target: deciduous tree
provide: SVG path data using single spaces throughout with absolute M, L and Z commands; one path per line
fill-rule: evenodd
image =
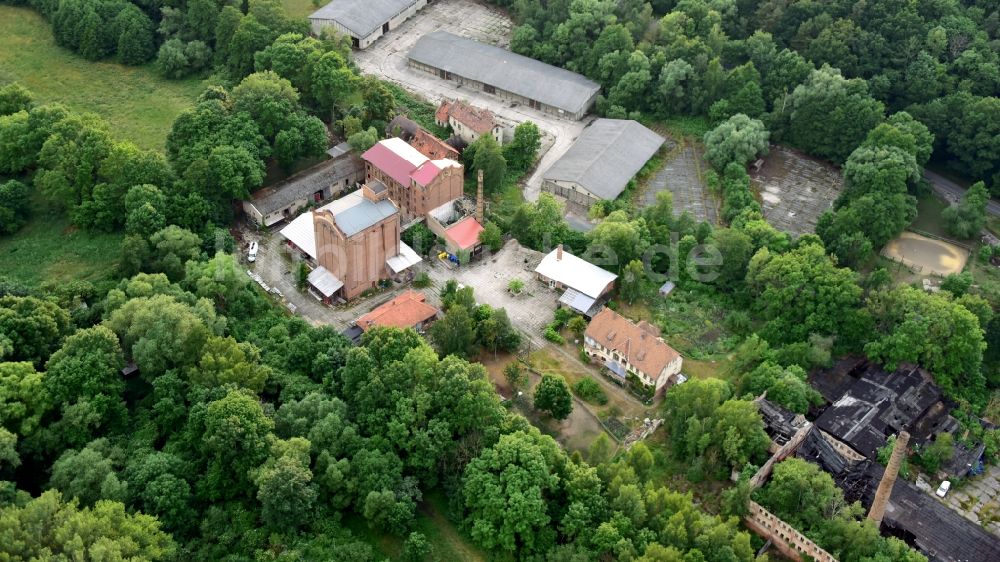
M 572 396 L 564 379 L 560 375 L 544 374 L 534 391 L 534 402 L 535 408 L 548 412 L 554 418 L 558 420 L 565 420 L 573 410 Z
M 729 118 L 705 135 L 704 141 L 706 146 L 705 159 L 718 170 L 722 170 L 729 164 L 734 162 L 742 166 L 759 155 L 766 154 L 768 150 L 769 133 L 761 121 L 749 117 L 742 113 L 738 113 Z

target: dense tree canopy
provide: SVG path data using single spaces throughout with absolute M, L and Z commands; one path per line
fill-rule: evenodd
M 748 288 L 754 296 L 753 308 L 766 323 L 760 333 L 769 341 L 777 343 L 803 341 L 811 334 L 832 335 L 851 341 L 857 340 L 862 320 L 855 311 L 860 303 L 861 291 L 853 272 L 836 266 L 826 254 L 822 246 L 817 244 L 806 244 L 783 254 L 773 253 L 766 248 L 759 250 L 750 261 L 746 280 Z

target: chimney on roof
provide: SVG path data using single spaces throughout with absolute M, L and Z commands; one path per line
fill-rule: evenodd
M 388 191 L 385 185 L 381 182 L 377 180 L 372 180 L 365 183 L 362 188 L 362 194 L 364 198 L 376 203 L 386 199 L 388 195 Z
M 563 254 L 563 246 L 561 243 L 557 246 L 557 250 L 556 257 L 557 261 L 561 261 Z
M 484 221 L 484 193 L 483 182 L 484 174 L 482 169 L 478 169 L 477 178 L 476 215 L 475 216 L 480 225 L 482 225 Z

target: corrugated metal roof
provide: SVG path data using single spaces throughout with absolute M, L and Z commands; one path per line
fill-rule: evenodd
M 301 172 L 283 181 L 253 193 L 251 197 L 253 206 L 264 215 L 284 209 L 296 201 L 309 198 L 313 193 L 329 187 L 350 176 L 363 176 L 364 164 L 355 154 L 342 154 L 337 158 L 325 161 Z
M 326 151 L 328 155 L 332 158 L 336 158 L 353 150 L 347 142 L 341 142 L 341 143 L 331 148 Z
M 328 270 L 322 266 L 319 266 L 309 274 L 307 279 L 310 285 L 317 289 L 323 296 L 327 297 L 331 296 L 345 284 L 341 281 Z
M 415 4 L 417 0 L 333 0 L 309 16 L 309 20 L 334 20 L 361 38 L 367 37 L 392 18 Z
M 596 299 L 585 295 L 571 288 L 566 290 L 559 300 L 559 303 L 563 304 L 582 314 L 586 314 L 595 303 Z
M 570 148 L 544 175 L 544 179 L 574 182 L 601 199 L 614 199 L 624 190 L 628 183 L 666 141 L 659 135 L 633 120 L 598 119 L 587 128 Z
M 399 243 L 400 249 L 400 253 L 387 259 L 386 263 L 395 273 L 399 273 L 412 266 L 422 261 L 422 258 L 409 246 L 404 242 L 401 239 Z
M 553 280 L 595 299 L 599 297 L 607 285 L 617 279 L 616 275 L 571 254 L 562 250 L 562 259 L 557 258 L 558 250 L 554 250 L 544 257 L 536 269 L 536 273 Z
M 574 114 L 583 110 L 599 90 L 599 85 L 583 76 L 503 49 L 442 31 L 435 31 L 420 38 L 409 52 L 408 57 L 415 62 L 433 67 L 513 93 Z
M 373 202 L 361 196 L 361 201 L 354 205 L 334 215 L 334 219 L 338 227 L 349 237 L 397 213 L 397 208 L 388 198 L 378 202 Z
M 414 148 L 401 139 L 396 137 L 380 141 L 362 155 L 363 159 L 390 176 L 397 182 L 404 186 L 410 186 L 410 174 L 429 159 Z

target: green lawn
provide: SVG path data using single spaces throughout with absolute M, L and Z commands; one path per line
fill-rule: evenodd
M 319 0 L 318 5 L 312 0 L 282 0 L 282 4 L 287 14 L 291 17 L 306 18 L 320 7 L 326 4 L 330 0 Z
M 131 140 L 143 148 L 162 149 L 168 132 L 177 115 L 192 105 L 203 88 L 203 81 L 195 79 L 169 81 L 159 76 L 151 66 L 129 67 L 109 62 L 90 62 L 55 44 L 49 23 L 34 11 L 28 8 L 0 5 L 0 85 L 16 80 L 31 90 L 40 103 L 60 102 L 75 110 L 95 112 L 108 120 L 116 138 Z
M 918 214 L 911 226 L 914 229 L 930 233 L 936 235 L 948 238 L 955 238 L 945 230 L 942 213 L 950 205 L 935 194 L 927 194 L 919 199 L 917 207 Z
M 440 490 L 434 490 L 424 496 L 424 501 L 419 505 L 413 530 L 424 534 L 428 541 L 432 545 L 436 559 L 452 561 L 483 562 L 487 559 L 485 553 L 474 545 L 445 515 L 447 508 L 447 502 Z M 403 539 L 371 529 L 360 517 L 351 517 L 346 522 L 346 526 L 361 539 L 373 545 L 378 552 L 394 560 L 399 558 L 403 544 Z
M 120 250 L 121 234 L 93 234 L 78 230 L 70 224 L 64 213 L 53 210 L 46 211 L 45 204 L 36 199 L 31 222 L 12 236 L 0 236 L 0 275 L 34 286 L 46 281 L 71 281 L 75 280 L 96 281 L 109 277 L 116 267 Z

